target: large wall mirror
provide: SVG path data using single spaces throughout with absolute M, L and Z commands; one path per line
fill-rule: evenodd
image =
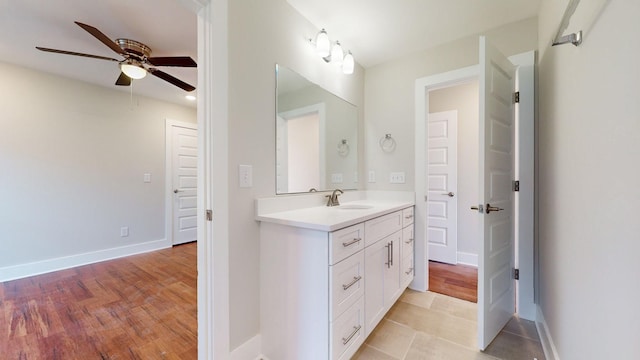
M 358 185 L 358 149 L 357 142 L 358 116 L 357 107 L 331 93 L 284 66 L 276 65 L 277 88 L 276 97 L 276 194 L 282 194 L 329 190 L 337 188 L 346 189 L 356 189 Z

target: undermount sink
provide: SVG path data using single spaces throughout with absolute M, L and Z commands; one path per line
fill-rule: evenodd
M 372 205 L 358 204 L 343 204 L 345 205 L 341 205 L 337 206 L 337 209 L 350 210 L 359 210 L 370 209 L 374 207 Z

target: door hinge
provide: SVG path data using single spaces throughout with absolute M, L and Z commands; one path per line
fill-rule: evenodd
M 208 221 L 212 221 L 213 217 L 212 210 L 206 210 L 206 220 Z
M 513 181 L 513 191 L 515 192 L 519 192 L 520 189 L 520 185 L 518 180 L 514 180 L 516 181 Z
M 518 91 L 513 94 L 513 102 L 515 103 L 519 103 L 520 99 L 520 95 L 519 91 Z
M 515 280 L 519 280 L 519 269 L 514 269 L 513 271 L 513 275 Z

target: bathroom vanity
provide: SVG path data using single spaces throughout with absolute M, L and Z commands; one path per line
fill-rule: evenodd
M 413 231 L 413 200 L 391 200 L 381 201 L 363 200 L 332 207 L 317 206 L 267 213 L 258 212 L 256 219 L 260 221 L 261 299 L 261 337 L 263 354 L 270 359 L 349 359 L 356 351 L 413 279 L 414 246 Z

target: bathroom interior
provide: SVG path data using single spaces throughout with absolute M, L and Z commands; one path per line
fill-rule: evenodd
M 271 259 L 289 259 L 264 242 L 292 223 L 304 223 L 303 232 L 317 237 L 392 214 L 406 216 L 416 214 L 415 223 L 403 223 L 392 233 L 402 237 L 404 229 L 415 225 L 416 241 L 409 276 L 399 290 L 426 291 L 428 255 L 424 226 L 426 183 L 420 158 L 417 114 L 452 109 L 417 109 L 416 103 L 429 103 L 424 94 L 434 95 L 440 88 L 419 93 L 416 82 L 478 65 L 482 46 L 480 36 L 507 57 L 548 51 L 547 40 L 555 34 L 566 4 L 544 7 L 545 20 L 553 18 L 548 28 L 540 28 L 540 2 L 523 2 L 517 16 L 484 24 L 470 32 L 460 29 L 424 39 L 424 47 L 413 38 L 403 42 L 404 54 L 389 50 L 369 54 L 363 49 L 368 38 L 358 36 L 359 21 L 347 11 L 334 11 L 352 20 L 334 20 L 334 27 L 322 22 L 340 2 L 318 5 L 304 0 L 230 1 L 165 0 L 169 13 L 188 23 L 190 42 L 181 52 L 198 60 L 198 71 L 178 73 L 197 83 L 198 103 L 154 98 L 143 81 L 124 92 L 85 82 L 81 73 L 107 69 L 108 64 L 70 63 L 78 69 L 60 75 L 41 72 L 2 51 L 0 70 L 14 88 L 4 93 L 32 94 L 29 100 L 9 95 L 3 105 L 12 128 L 0 135 L 2 152 L 23 155 L 4 158 L 8 169 L 3 197 L 18 207 L 2 209 L 3 238 L 17 239 L 0 256 L 1 282 L 88 263 L 171 247 L 169 204 L 174 199 L 166 172 L 166 135 L 168 119 L 197 125 L 199 134 L 198 223 L 198 345 L 202 355 L 236 359 L 280 358 L 268 355 L 271 344 L 280 342 L 263 331 L 271 321 L 268 307 L 274 275 L 289 268 L 265 268 Z M 467 207 L 477 205 L 477 157 L 477 120 L 465 117 L 459 109 L 459 125 L 458 164 L 457 198 L 459 218 L 457 260 L 479 267 L 480 238 L 473 234 L 479 220 Z M 282 148 L 301 137 L 281 131 L 296 114 L 295 96 L 280 82 L 283 74 L 313 87 L 310 92 L 321 94 L 324 107 L 314 107 L 313 131 L 317 131 L 318 166 L 292 171 L 288 165 L 300 160 L 284 156 Z M 355 60 L 350 75 L 316 53 L 316 37 L 324 26 L 331 40 L 340 40 L 346 55 L 350 50 Z M 77 4 L 76 16 L 117 36 L 117 30 L 99 19 L 98 12 Z M 538 321 L 533 295 L 533 274 L 531 270 L 528 290 L 519 289 L 534 308 L 522 318 Z M 361 346 L 372 329 L 341 335 L 337 341 L 359 339 Z M 311 207 L 333 212 L 313 215 L 316 220 L 298 220 Z M 396 300 L 413 296 L 396 292 L 384 311 L 391 309 Z M 312 175 L 313 181 L 297 184 L 294 174 Z M 533 270 L 533 241 L 528 258 L 519 259 Z M 32 0 L 33 19 L 46 19 Z M 2 32 L 6 37 L 10 13 L 4 12 Z M 64 48 L 65 42 L 42 37 L 52 41 L 48 46 Z M 98 81 L 110 85 L 115 78 L 111 74 Z M 145 32 L 122 27 L 123 19 L 116 24 L 132 34 Z M 284 221 L 273 213 L 294 213 Z M 341 206 L 325 206 L 332 196 Z M 334 217 L 322 226 L 318 216 Z M 34 220 L 33 208 L 46 215 Z M 348 350 L 347 358 L 357 353 L 358 346 Z M 81 46 L 99 46 L 82 39 Z M 476 338 L 467 348 L 481 346 Z M 43 106 L 28 107 L 28 100 Z M 122 226 L 127 225 L 127 236 L 122 236 Z M 206 210 L 211 210 L 212 221 L 207 220 Z M 468 79 L 459 83 L 478 86 Z M 297 163 L 308 166 L 308 158 Z M 297 145 L 310 145 L 309 139 Z M 401 249 L 397 261 L 402 265 Z

